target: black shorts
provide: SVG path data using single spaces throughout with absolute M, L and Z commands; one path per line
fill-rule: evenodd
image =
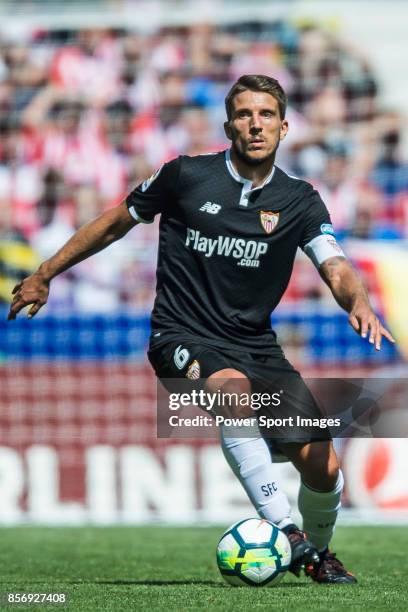
M 305 382 L 299 373 L 288 361 L 284 355 L 271 355 L 257 354 L 222 348 L 205 346 L 190 339 L 185 340 L 181 337 L 151 348 L 148 353 L 148 358 L 163 386 L 170 392 L 174 392 L 177 387 L 177 381 L 181 379 L 188 381 L 197 388 L 203 388 L 207 378 L 216 372 L 228 368 L 236 369 L 246 375 L 251 384 L 251 397 L 253 412 L 257 418 L 260 431 L 264 437 L 283 442 L 303 443 L 330 439 L 330 430 L 325 424 L 325 418 Z M 261 400 L 261 393 L 269 402 L 265 406 Z

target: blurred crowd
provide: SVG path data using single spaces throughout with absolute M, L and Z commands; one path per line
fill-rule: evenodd
M 0 301 L 9 302 L 11 287 L 61 246 L 80 225 L 122 200 L 126 194 L 164 162 L 182 153 L 191 155 L 224 149 L 229 146 L 223 133 L 224 98 L 233 81 L 242 74 L 262 73 L 277 77 L 289 95 L 289 136 L 280 150 L 276 163 L 289 172 L 307 179 L 318 188 L 329 209 L 339 237 L 367 240 L 402 240 L 408 236 L 408 168 L 401 151 L 402 117 L 396 110 L 382 107 L 375 72 L 368 59 L 331 33 L 312 25 L 297 27 L 283 20 L 270 23 L 248 23 L 219 27 L 207 25 L 163 29 L 144 34 L 126 30 L 88 29 L 73 31 L 34 31 L 19 41 L 0 31 Z M 139 226 L 118 243 L 56 279 L 49 306 L 62 306 L 87 311 L 111 311 L 124 306 L 144 310 L 150 307 L 153 298 L 157 241 L 157 222 L 152 226 Z

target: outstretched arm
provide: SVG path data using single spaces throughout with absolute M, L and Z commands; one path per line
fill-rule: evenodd
M 387 329 L 385 329 L 371 307 L 368 295 L 361 279 L 349 261 L 342 257 L 331 257 L 322 263 L 319 269 L 320 275 L 329 287 L 338 304 L 349 313 L 349 322 L 353 329 L 364 338 L 369 334 L 369 342 L 375 345 L 376 350 L 380 350 L 383 336 L 394 344 L 395 340 Z
M 33 317 L 48 300 L 50 282 L 57 275 L 103 249 L 122 237 L 137 223 L 130 215 L 125 202 L 118 206 L 105 212 L 79 229 L 70 239 L 54 256 L 42 263 L 37 271 L 16 285 L 13 290 L 13 298 L 8 317 L 9 320 L 15 319 L 19 311 L 27 305 L 32 304 L 27 317 Z

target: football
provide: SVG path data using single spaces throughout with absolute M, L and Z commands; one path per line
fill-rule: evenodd
M 269 521 L 257 518 L 249 518 L 241 521 L 231 526 L 222 536 L 218 544 L 216 553 L 218 566 L 221 573 L 226 581 L 233 586 L 273 586 L 279 582 L 289 567 L 291 560 L 291 547 L 287 536 L 275 525 Z

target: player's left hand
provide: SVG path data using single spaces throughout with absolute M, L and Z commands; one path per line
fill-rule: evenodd
M 369 342 L 375 346 L 376 350 L 380 351 L 381 347 L 382 337 L 384 337 L 392 343 L 395 343 L 395 340 L 389 331 L 384 327 L 379 319 L 367 303 L 362 303 L 354 305 L 349 315 L 349 322 L 355 331 L 365 339 L 369 333 Z

